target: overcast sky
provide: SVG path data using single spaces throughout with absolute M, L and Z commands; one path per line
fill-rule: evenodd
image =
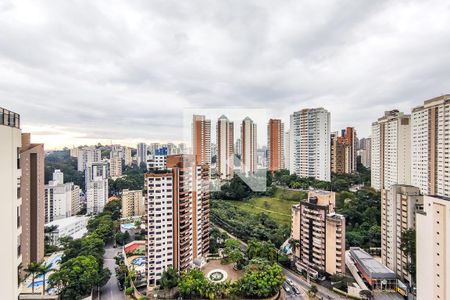
M 355 126 L 361 136 L 369 135 L 371 123 L 386 110 L 397 108 L 409 113 L 411 108 L 432 97 L 448 93 L 450 88 L 450 1 L 264 1 L 260 0 L 148 1 L 38 1 L 0 1 L 0 106 L 21 113 L 23 130 L 32 131 L 35 142 L 45 142 L 47 149 L 69 145 L 112 141 L 133 144 L 140 141 L 182 141 L 183 109 L 235 107 L 268 109 L 273 117 L 281 117 L 287 124 L 290 112 L 309 107 L 324 107 L 331 112 L 333 130 L 348 126 Z M 258 124 L 261 133 L 267 124 Z

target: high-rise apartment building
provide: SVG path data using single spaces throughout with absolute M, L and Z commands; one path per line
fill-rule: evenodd
M 324 271 L 330 274 L 345 273 L 345 217 L 335 213 L 335 193 L 324 191 L 309 191 L 307 200 L 303 200 L 298 204 L 293 206 L 292 211 L 292 227 L 291 238 L 298 241 L 298 246 L 295 250 L 294 254 L 296 258 L 296 266 L 299 271 L 305 271 L 314 277 L 318 276 L 317 269 Z
M 255 173 L 257 169 L 257 127 L 255 123 L 247 116 L 241 123 L 241 136 L 242 146 L 241 165 L 241 169 L 242 173 L 246 175 Z
M 89 147 L 85 147 L 81 149 L 79 149 L 77 163 L 77 167 L 78 171 L 83 172 L 85 171 L 87 166 L 92 163 L 101 161 L 101 150 L 93 146 Z
M 128 147 L 125 146 L 123 152 L 124 150 L 124 164 L 127 166 L 131 166 L 133 162 L 132 153 L 132 148 Z
M 193 154 L 199 164 L 211 164 L 211 120 L 207 119 L 202 115 L 193 115 L 192 132 L 192 140 Z
M 355 172 L 356 170 L 357 155 L 356 150 L 357 146 L 356 141 L 356 133 L 355 129 L 351 127 L 346 127 L 348 128 L 342 130 L 340 135 L 337 133 L 331 133 L 331 172 L 341 174 L 345 173 L 348 174 Z
M 412 150 L 411 177 L 412 185 L 419 187 L 424 194 L 444 196 L 450 197 L 450 152 L 449 148 L 450 140 L 450 95 L 445 95 L 425 101 L 424 105 L 414 108 L 411 116 L 412 134 L 411 144 Z
M 125 217 L 142 216 L 145 214 L 145 210 L 142 190 L 130 190 L 126 189 L 122 191 L 121 201 L 122 203 L 122 217 L 127 218 Z
M 416 245 L 417 267 L 417 299 L 450 299 L 450 261 L 450 198 L 442 196 L 430 196 L 424 195 L 423 212 L 416 213 Z
M 2 247 L 0 247 L 0 264 L 3 268 L 0 283 L 1 294 L 3 299 L 18 299 L 18 279 L 19 267 L 22 261 L 21 238 L 22 231 L 21 208 L 22 203 L 21 194 L 21 173 L 19 156 L 21 145 L 20 115 L 0 107 L 0 187 L 2 203 L 0 213 L 0 235 L 2 238 Z
M 94 163 L 91 163 L 86 169 L 85 175 L 86 183 L 87 213 L 92 213 L 96 214 L 102 212 L 108 198 L 108 166 L 107 162 L 98 162 Z
M 372 124 L 372 130 L 371 141 L 372 147 L 371 156 L 371 185 L 375 190 L 389 189 L 392 184 L 404 184 L 409 185 L 411 182 L 411 135 L 410 116 L 405 115 L 397 110 L 385 111 L 385 115 Z
M 293 113 L 290 117 L 290 172 L 302 177 L 313 177 L 318 180 L 330 181 L 330 113 L 323 108 L 314 108 L 312 109 L 304 109 Z
M 361 160 L 361 164 L 365 167 L 370 169 L 371 167 L 371 138 L 361 138 L 359 142 L 360 146 L 357 152 Z
M 53 174 L 53 180 L 49 181 L 47 185 L 44 186 L 45 189 L 44 194 L 44 207 L 45 223 L 46 223 L 76 215 L 80 210 L 80 188 L 72 182 L 64 183 L 64 174 L 60 170 L 56 169 Z
M 415 229 L 416 225 L 416 212 L 423 210 L 423 197 L 420 193 L 419 188 L 406 185 L 393 185 L 388 189 L 382 190 L 381 205 L 381 252 L 383 264 L 396 273 L 402 282 L 412 284 L 412 278 L 410 273 L 406 271 L 406 266 L 410 259 L 401 249 L 401 240 L 403 232 L 409 229 Z
M 268 125 L 268 170 L 273 172 L 284 168 L 285 164 L 284 157 L 284 138 L 285 134 L 284 129 L 284 125 L 280 119 L 270 119 Z
M 157 170 L 162 170 L 166 169 L 168 152 L 167 148 L 162 148 L 154 150 L 154 154 L 150 156 L 149 157 L 147 161 L 147 169 L 152 171 Z
M 222 115 L 218 120 L 217 125 L 217 163 L 216 161 L 217 176 L 222 179 L 232 179 L 234 172 L 234 123 L 229 121 L 226 116 Z
M 164 270 L 170 266 L 179 271 L 183 271 L 192 267 L 196 261 L 202 261 L 208 252 L 209 242 L 209 164 L 198 165 L 194 155 L 173 155 L 167 157 L 167 172 L 156 171 L 145 174 L 145 197 L 147 240 L 147 283 L 150 288 L 156 285 Z
M 109 168 L 110 176 L 113 178 L 117 178 L 122 176 L 122 160 L 119 154 L 117 153 L 112 152 L 110 153 Z
M 147 161 L 147 153 L 148 151 L 147 144 L 143 143 L 139 143 L 137 146 L 137 156 L 136 154 L 137 160 L 137 165 L 140 166 L 141 166 L 142 163 L 146 163 Z
M 283 153 L 284 161 L 284 168 L 288 170 L 290 170 L 290 132 L 288 129 L 284 134 L 284 149 Z
M 22 146 L 20 152 L 20 166 L 22 173 L 20 184 L 21 187 L 20 192 L 22 200 L 21 211 L 21 216 L 22 232 L 21 239 L 22 265 L 26 266 L 32 262 L 42 262 L 44 255 L 44 225 L 45 221 L 44 210 L 44 162 L 45 158 L 44 145 L 31 143 L 29 133 L 22 133 Z M 22 275 L 25 275 L 25 271 L 22 271 Z
M 240 138 L 238 138 L 237 140 L 236 138 L 235 147 L 235 154 L 241 156 L 242 154 L 242 143 Z

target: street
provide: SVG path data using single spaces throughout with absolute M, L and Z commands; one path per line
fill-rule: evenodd
M 105 286 L 101 290 L 101 295 L 100 300 L 125 300 L 124 292 L 119 290 L 115 273 L 115 260 L 114 258 L 121 248 L 112 248 L 112 244 L 105 246 L 104 264 L 111 272 L 111 276 L 109 280 Z

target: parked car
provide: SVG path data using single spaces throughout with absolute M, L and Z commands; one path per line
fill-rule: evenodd
M 284 282 L 283 285 L 283 287 L 285 291 L 287 294 L 291 294 L 292 292 L 292 291 L 289 284 L 286 282 Z
M 291 279 L 287 278 L 286 281 L 292 288 L 294 285 L 294 283 Z

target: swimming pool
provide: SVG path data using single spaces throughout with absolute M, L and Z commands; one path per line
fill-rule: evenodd
M 63 255 L 58 255 L 51 259 L 51 261 L 47 262 L 51 265 L 51 270 L 54 270 L 61 260 L 62 256 Z M 39 275 L 35 277 L 34 287 L 38 287 L 42 286 L 44 282 L 43 279 L 43 275 Z M 46 274 L 46 277 L 45 282 L 47 286 L 48 280 L 48 275 L 50 274 Z M 28 288 L 32 288 L 33 287 L 33 283 L 31 282 L 28 286 Z
M 134 258 L 131 262 L 132 265 L 138 266 L 142 266 L 146 264 L 146 260 L 144 256 L 142 256 Z

